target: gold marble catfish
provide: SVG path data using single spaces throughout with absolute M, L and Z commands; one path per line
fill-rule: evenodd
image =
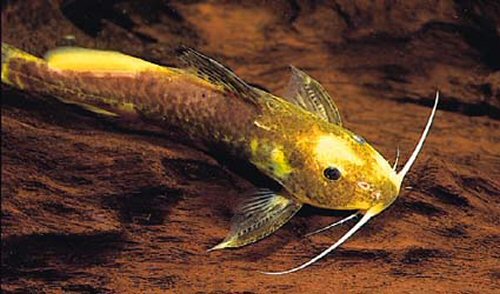
M 369 144 L 361 137 L 343 127 L 340 114 L 332 99 L 319 83 L 303 72 L 293 67 L 288 97 L 279 97 L 251 86 L 234 74 L 230 69 L 194 50 L 186 48 L 181 50 L 180 58 L 187 64 L 185 69 L 165 67 L 117 52 L 70 47 L 59 48 L 47 53 L 44 58 L 39 58 L 2 42 L 2 82 L 19 89 L 53 96 L 67 103 L 77 104 L 88 109 L 105 115 L 120 116 L 142 120 L 161 126 L 179 128 L 194 140 L 208 146 L 214 146 L 231 156 L 248 161 L 281 186 L 278 190 L 260 189 L 244 200 L 232 220 L 232 226 L 228 236 L 211 250 L 242 246 L 258 241 L 274 232 L 284 224 L 305 204 L 332 210 L 356 210 L 356 213 L 330 227 L 361 215 L 361 219 L 338 241 L 313 259 L 295 268 L 280 272 L 267 272 L 267 274 L 282 274 L 294 272 L 309 266 L 342 244 L 370 219 L 390 206 L 398 196 L 403 179 L 417 157 L 429 132 L 440 96 L 436 93 L 435 103 L 424 131 L 411 157 L 399 173 Z

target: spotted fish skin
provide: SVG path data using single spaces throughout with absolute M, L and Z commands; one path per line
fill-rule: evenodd
M 160 66 L 115 52 L 81 49 L 75 53 L 71 48 L 47 54 L 45 59 L 36 57 L 2 42 L 2 81 L 19 89 L 46 94 L 68 101 L 91 105 L 118 115 L 141 119 L 166 128 L 173 127 L 179 128 L 195 140 L 205 145 L 217 146 L 229 154 L 251 162 L 267 175 L 279 182 L 291 197 L 301 202 L 330 209 L 366 209 L 381 198 L 375 199 L 372 194 L 358 189 L 355 183 L 360 178 L 372 183 L 379 190 L 389 190 L 381 197 L 391 197 L 397 190 L 391 181 L 380 169 L 389 174 L 393 173 L 387 162 L 368 144 L 359 144 L 353 133 L 345 129 L 339 124 L 327 122 L 315 114 L 272 94 L 253 88 L 247 90 L 259 97 L 254 101 L 240 99 L 238 92 L 228 90 L 216 80 L 208 80 L 188 70 Z M 322 171 L 328 163 L 340 165 L 344 171 L 344 180 L 333 185 L 323 178 Z M 335 158 L 335 154 L 328 155 L 329 150 L 319 150 L 322 138 L 326 149 L 335 147 L 342 158 Z M 102 60 L 101 64 L 91 59 Z
M 274 96 L 268 96 L 264 110 L 264 114 L 258 117 L 255 121 L 259 127 L 251 133 L 254 153 L 250 161 L 268 174 L 272 174 L 274 178 L 290 191 L 300 202 L 323 208 L 344 210 L 367 209 L 380 201 L 390 201 L 390 197 L 398 192 L 399 188 L 393 184 L 395 180 L 380 172 L 381 168 L 390 175 L 394 173 L 389 165 L 378 153 L 373 147 L 366 143 L 360 144 L 353 133 L 337 125 L 329 123 L 295 105 Z M 344 173 L 343 180 L 333 183 L 323 177 L 323 170 L 330 164 L 341 167 Z M 371 183 L 370 188 L 366 190 L 360 189 L 356 182 L 360 180 Z M 274 156 L 278 151 L 283 153 L 283 156 Z M 377 196 L 376 191 L 384 191 L 385 193 Z M 282 177 L 282 170 L 289 171 Z
M 156 66 L 138 71 L 108 72 L 62 69 L 53 66 L 43 59 L 35 57 L 17 49 L 7 48 L 3 45 L 2 52 L 10 51 L 10 55 L 2 59 L 2 82 L 23 90 L 50 95 L 68 101 L 93 105 L 117 114 L 145 120 L 163 127 L 177 127 L 196 139 L 211 144 L 222 143 L 230 153 L 238 154 L 246 152 L 245 135 L 253 125 L 253 121 L 258 114 L 256 107 L 233 97 L 221 89 L 183 70 Z
M 379 213 L 391 204 L 398 196 L 401 180 L 389 164 L 371 145 L 343 126 L 339 111 L 324 88 L 316 81 L 298 69 L 293 68 L 293 97 L 283 98 L 250 86 L 221 64 L 193 50 L 186 50 L 181 57 L 189 66 L 182 69 L 161 66 L 116 52 L 77 48 L 60 48 L 50 52 L 43 58 L 36 57 L 2 42 L 2 82 L 19 89 L 54 96 L 65 102 L 77 104 L 103 114 L 121 116 L 144 121 L 166 128 L 174 127 L 181 130 L 202 147 L 214 148 L 231 156 L 248 161 L 282 186 L 278 191 L 267 191 L 250 199 L 243 209 L 236 213 L 229 236 L 213 249 L 244 246 L 267 236 L 284 224 L 305 204 L 328 209 L 369 211 L 369 217 Z M 334 169 L 339 177 L 332 180 L 324 176 L 327 169 Z

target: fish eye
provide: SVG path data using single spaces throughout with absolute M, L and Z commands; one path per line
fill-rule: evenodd
M 329 167 L 325 169 L 323 173 L 325 177 L 329 180 L 333 180 L 334 181 L 338 180 L 341 176 L 341 173 L 337 168 L 333 167 Z

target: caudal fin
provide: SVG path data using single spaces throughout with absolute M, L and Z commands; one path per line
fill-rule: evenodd
M 8 63 L 10 59 L 10 58 L 17 49 L 14 47 L 8 44 L 2 42 L 1 55 L 1 78 L 2 82 L 8 84 L 12 85 L 12 84 L 8 79 Z
M 14 79 L 12 77 L 10 64 L 13 59 L 17 59 L 26 62 L 43 62 L 43 60 L 37 57 L 6 43 L 2 42 L 1 55 L 2 55 L 1 60 L 1 79 L 3 83 L 19 88 L 22 86 Z

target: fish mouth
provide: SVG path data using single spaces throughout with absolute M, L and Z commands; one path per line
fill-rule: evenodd
M 265 274 L 274 275 L 280 275 L 292 273 L 303 269 L 316 262 L 340 246 L 349 238 L 353 235 L 371 219 L 392 204 L 399 194 L 402 182 L 419 154 L 428 135 L 434 118 L 439 100 L 439 92 L 436 92 L 435 102 L 431 113 L 429 117 L 425 128 L 412 154 L 402 169 L 397 174 L 393 168 L 391 171 L 389 181 L 391 186 L 387 186 L 389 189 L 388 193 L 382 196 L 378 203 L 363 212 L 362 218 L 348 231 L 336 242 L 322 252 L 303 264 L 288 270 L 279 272 L 265 272 Z M 391 195 L 387 198 L 383 197 L 386 195 Z M 389 191 L 394 187 L 395 191 Z
M 356 192 L 361 198 L 370 200 L 369 208 L 377 204 L 384 199 L 383 195 L 392 194 L 392 189 L 388 189 L 391 191 L 384 191 L 375 185 L 369 183 L 364 181 L 360 181 L 356 183 L 357 189 L 356 187 Z M 391 180 L 387 180 L 388 184 L 382 186 L 388 186 L 393 187 L 397 190 L 397 186 Z

